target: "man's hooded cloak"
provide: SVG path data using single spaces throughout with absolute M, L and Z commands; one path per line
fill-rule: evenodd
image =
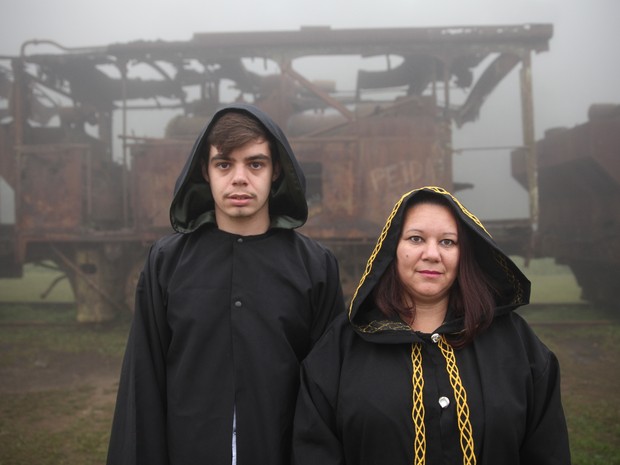
M 331 252 L 293 229 L 304 224 L 308 213 L 305 197 L 305 179 L 286 138 L 272 120 L 258 109 L 248 105 L 231 105 L 218 111 L 197 140 L 177 182 L 170 210 L 171 223 L 176 233 L 158 240 L 151 248 L 137 287 L 134 319 L 123 364 L 108 457 L 108 465 L 133 464 L 157 465 L 230 464 L 234 416 L 236 423 L 236 459 L 238 464 L 286 464 L 289 460 L 293 412 L 299 384 L 299 364 L 336 314 L 344 312 L 336 260 Z M 254 236 L 240 236 L 219 230 L 215 223 L 214 204 L 210 189 L 202 175 L 200 161 L 208 151 L 207 137 L 215 121 L 228 111 L 246 112 L 257 119 L 271 136 L 282 172 L 273 184 L 270 199 L 271 227 L 266 233 Z
M 306 183 L 305 176 L 297 161 L 286 137 L 273 120 L 257 108 L 246 104 L 234 104 L 226 107 L 217 112 L 203 130 L 195 143 L 191 153 L 175 185 L 175 193 L 170 210 L 170 220 L 175 231 L 188 234 L 208 222 L 215 222 L 215 209 L 213 197 L 209 186 L 205 181 L 201 172 L 200 163 L 203 156 L 209 153 L 208 136 L 215 122 L 224 114 L 230 111 L 236 111 L 248 113 L 261 122 L 274 143 L 282 173 L 272 187 L 269 205 L 272 227 L 291 229 L 302 226 L 307 221 L 308 209 L 305 195 Z
M 556 358 L 514 310 L 529 301 L 530 283 L 513 262 L 497 246 L 480 221 L 446 190 L 435 187 L 425 187 L 407 193 L 396 203 L 377 242 L 346 314 L 338 317 L 302 365 L 302 384 L 296 413 L 294 439 L 294 463 L 298 465 L 367 464 L 482 464 L 486 465 L 549 464 L 570 464 L 567 430 L 560 398 L 559 366 Z M 432 335 L 415 332 L 397 316 L 389 319 L 376 308 L 372 291 L 394 259 L 409 201 L 422 194 L 441 196 L 467 231 L 479 266 L 492 279 L 497 292 L 493 321 L 488 328 L 462 349 L 453 349 L 448 341 L 463 329 L 463 322 L 449 306 L 445 321 Z

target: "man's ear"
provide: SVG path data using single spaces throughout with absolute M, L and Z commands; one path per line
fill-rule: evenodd
M 276 181 L 279 177 L 281 173 L 281 166 L 279 162 L 278 163 L 274 163 L 273 167 L 272 182 Z
M 201 169 L 202 175 L 206 182 L 209 183 L 208 167 L 206 162 L 203 159 L 200 160 L 201 165 Z

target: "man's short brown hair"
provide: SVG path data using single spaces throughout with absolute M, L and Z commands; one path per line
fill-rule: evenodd
M 253 117 L 243 112 L 229 111 L 221 116 L 214 124 L 211 129 L 207 139 L 208 147 L 215 146 L 221 154 L 226 155 L 250 142 L 259 140 L 268 142 L 271 152 L 272 162 L 277 162 L 277 151 L 270 135 L 260 122 Z M 209 149 L 204 155 L 206 161 L 208 161 Z

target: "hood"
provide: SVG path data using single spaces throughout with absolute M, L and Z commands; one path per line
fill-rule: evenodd
M 197 139 L 181 173 L 176 181 L 174 195 L 170 209 L 170 221 L 174 230 L 181 233 L 189 233 L 208 223 L 215 223 L 215 207 L 210 188 L 202 174 L 200 161 L 203 153 L 209 150 L 207 139 L 213 125 L 223 114 L 232 111 L 247 113 L 259 121 L 271 136 L 278 153 L 281 169 L 280 177 L 273 183 L 270 197 L 269 206 L 272 227 L 291 229 L 302 226 L 307 219 L 308 209 L 305 194 L 305 177 L 285 135 L 279 127 L 270 117 L 254 106 L 245 104 L 233 104 L 221 108 L 213 116 Z
M 428 186 L 413 190 L 403 195 L 394 206 L 379 237 L 351 301 L 348 312 L 350 322 L 358 333 L 367 339 L 386 342 L 411 342 L 413 333 L 408 326 L 398 318 L 388 319 L 375 307 L 372 295 L 372 291 L 395 257 L 407 206 L 412 199 L 421 192 L 429 192 L 435 195 L 445 197 L 456 217 L 470 233 L 474 250 L 474 254 L 480 267 L 487 275 L 492 277 L 498 293 L 494 316 L 503 314 L 529 302 L 530 290 L 530 282 L 511 259 L 499 248 L 478 218 L 467 210 L 452 194 L 440 187 Z M 462 329 L 462 319 L 450 320 L 450 307 L 446 321 L 440 329 L 442 333 L 456 333 Z

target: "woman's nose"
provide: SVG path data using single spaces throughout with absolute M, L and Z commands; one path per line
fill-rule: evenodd
M 439 249 L 438 244 L 435 243 L 431 241 L 430 241 L 428 242 L 427 242 L 423 252 L 423 258 L 429 260 L 438 260 L 439 258 Z

